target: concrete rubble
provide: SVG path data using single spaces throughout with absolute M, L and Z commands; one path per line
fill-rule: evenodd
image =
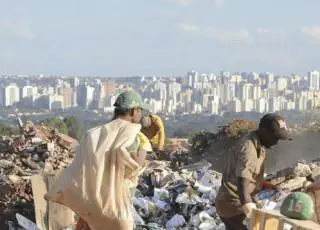
M 34 210 L 32 188 L 30 179 L 32 175 L 43 173 L 49 173 L 67 166 L 71 163 L 75 154 L 74 147 L 78 144 L 77 140 L 71 138 L 59 133 L 56 129 L 49 128 L 41 125 L 35 125 L 28 121 L 24 126 L 21 121 L 18 122 L 21 134 L 16 136 L 2 136 L 0 142 L 0 226 L 13 226 L 16 221 L 15 214 L 18 213 L 32 221 L 35 221 L 35 214 Z

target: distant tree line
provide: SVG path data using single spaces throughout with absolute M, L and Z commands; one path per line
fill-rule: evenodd
M 4 124 L 0 124 L 0 136 L 10 136 L 16 134 L 20 133 L 19 132 L 18 128 L 16 127 L 11 126 Z
M 82 136 L 83 131 L 83 127 L 82 127 L 74 116 L 70 116 L 63 119 L 57 118 L 57 117 L 45 119 L 43 122 L 46 125 L 50 127 L 57 128 L 61 133 L 66 134 L 78 140 L 80 140 Z

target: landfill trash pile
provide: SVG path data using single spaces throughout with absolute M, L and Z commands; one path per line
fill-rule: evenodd
M 166 146 L 165 150 L 149 155 L 149 162 L 148 166 L 141 176 L 133 200 L 136 229 L 194 229 L 207 230 L 212 229 L 223 230 L 224 226 L 221 222 L 215 210 L 215 199 L 221 183 L 222 176 L 221 172 L 228 155 L 238 138 L 231 138 L 225 133 L 229 130 L 223 126 L 219 133 L 215 134 L 209 133 L 201 133 L 195 136 L 198 138 L 191 148 L 186 141 L 176 140 L 172 140 L 170 146 Z M 32 175 L 42 173 L 46 174 L 68 166 L 72 161 L 75 154 L 74 148 L 78 145 L 77 141 L 56 131 L 58 130 L 39 125 L 35 125 L 30 122 L 24 125 L 19 121 L 21 135 L 0 138 L 0 226 L 15 226 L 11 229 L 17 229 L 16 218 L 17 212 L 35 223 L 35 215 L 32 191 L 30 179 Z M 279 209 L 282 201 L 292 191 L 304 191 L 307 184 L 312 182 L 316 176 L 320 174 L 320 158 L 309 162 L 301 161 L 290 167 L 272 174 L 266 174 L 265 178 L 264 189 L 254 197 L 259 207 L 268 209 Z M 236 120 L 235 124 L 242 124 L 241 135 L 244 131 L 243 123 Z M 254 127 L 251 122 L 248 131 Z M 201 153 L 208 152 L 208 155 Z
M 281 204 L 285 197 L 286 197 L 292 192 L 300 191 L 305 192 L 307 189 L 318 176 L 320 176 L 320 159 L 316 159 L 308 163 L 304 161 L 297 163 L 293 166 L 279 171 L 273 174 L 265 175 L 264 189 L 259 192 L 255 197 L 255 201 L 258 203 L 258 207 L 263 208 L 270 210 L 280 210 Z
M 173 171 L 170 167 L 170 162 L 166 161 L 151 161 L 141 177 L 140 178 L 133 202 L 135 209 L 134 217 L 136 226 L 136 229 L 177 229 L 181 228 L 188 229 L 200 229 L 204 230 L 215 229 L 225 229 L 219 218 L 214 207 L 216 195 L 221 183 L 222 175 L 216 171 L 210 170 L 211 165 L 208 161 L 204 161 L 180 167 L 178 171 Z
M 138 229 L 224 229 L 224 225 L 221 222 L 215 210 L 215 199 L 221 183 L 222 174 L 210 169 L 212 164 L 204 160 L 197 163 L 183 166 L 177 170 L 173 170 L 169 165 L 173 164 L 169 161 L 151 161 L 148 167 L 144 172 L 140 179 L 134 199 L 135 215 L 135 222 Z M 294 165 L 273 174 L 265 175 L 264 189 L 259 192 L 254 198 L 257 203 L 259 208 L 263 208 L 269 210 L 279 210 L 284 199 L 293 191 L 305 191 L 307 182 L 311 183 L 315 176 L 320 175 L 320 160 L 317 159 L 311 162 L 299 162 Z
M 55 129 L 50 128 L 40 125 L 35 125 L 28 121 L 26 125 L 19 123 L 21 135 L 11 136 L 2 136 L 0 142 L 0 226 L 12 225 L 11 221 L 16 222 L 14 214 L 18 213 L 33 221 L 35 217 L 31 180 L 31 176 L 40 173 L 49 173 L 61 168 L 68 166 L 72 161 L 75 154 L 74 148 L 78 143 L 75 139 L 60 133 Z

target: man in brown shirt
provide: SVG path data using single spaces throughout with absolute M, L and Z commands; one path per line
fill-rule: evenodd
M 280 116 L 276 114 L 267 114 L 261 118 L 258 129 L 241 138 L 236 145 L 234 151 L 230 155 L 223 174 L 222 183 L 217 196 L 216 203 L 216 209 L 227 230 L 244 230 L 248 228 L 242 223 L 245 217 L 251 218 L 252 210 L 257 207 L 256 206 L 252 198 L 261 188 L 264 172 L 265 148 L 270 148 L 278 143 L 279 140 L 284 140 L 289 139 L 284 119 Z

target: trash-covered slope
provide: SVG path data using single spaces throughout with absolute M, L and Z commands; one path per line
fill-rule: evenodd
M 231 122 L 229 126 L 221 127 L 220 133 L 198 133 L 193 140 L 192 147 L 188 145 L 187 140 L 172 140 L 168 142 L 165 151 L 149 156 L 149 165 L 141 177 L 133 200 L 137 229 L 171 229 L 176 226 L 182 229 L 219 229 L 224 229 L 216 213 L 214 205 L 217 191 L 220 185 L 221 175 L 218 171 L 222 171 L 229 153 L 240 136 L 255 128 L 255 124 L 237 120 Z M 2 138 L 0 142 L 0 226 L 6 226 L 0 229 L 8 229 L 8 225 L 17 226 L 15 214 L 19 213 L 34 222 L 35 218 L 31 184 L 30 179 L 31 175 L 50 172 L 68 166 L 74 157 L 74 151 L 77 141 L 54 130 L 43 126 L 38 126 L 28 123 L 23 129 L 21 135 Z M 303 159 L 305 154 L 318 150 L 316 140 L 310 142 L 311 136 L 305 137 L 305 130 L 298 132 L 292 143 L 312 143 L 310 144 L 291 147 L 291 152 L 299 153 L 294 161 L 289 162 L 290 146 L 279 146 L 280 150 L 274 149 L 279 154 L 271 155 L 275 152 L 270 152 L 269 156 L 278 156 L 270 159 L 278 162 L 282 159 L 287 162 L 277 165 L 278 169 L 283 169 L 289 166 L 295 166 L 273 175 L 269 175 L 270 183 L 276 183 L 282 191 L 301 189 L 306 181 L 310 179 L 319 165 L 317 161 L 300 164 L 295 164 L 296 160 Z M 276 201 L 286 192 L 279 193 L 262 191 L 261 197 L 266 197 Z M 319 137 L 317 129 L 309 135 Z M 320 156 L 316 154 L 310 154 L 308 158 L 314 159 L 313 155 Z M 279 153 L 286 153 L 286 158 Z

